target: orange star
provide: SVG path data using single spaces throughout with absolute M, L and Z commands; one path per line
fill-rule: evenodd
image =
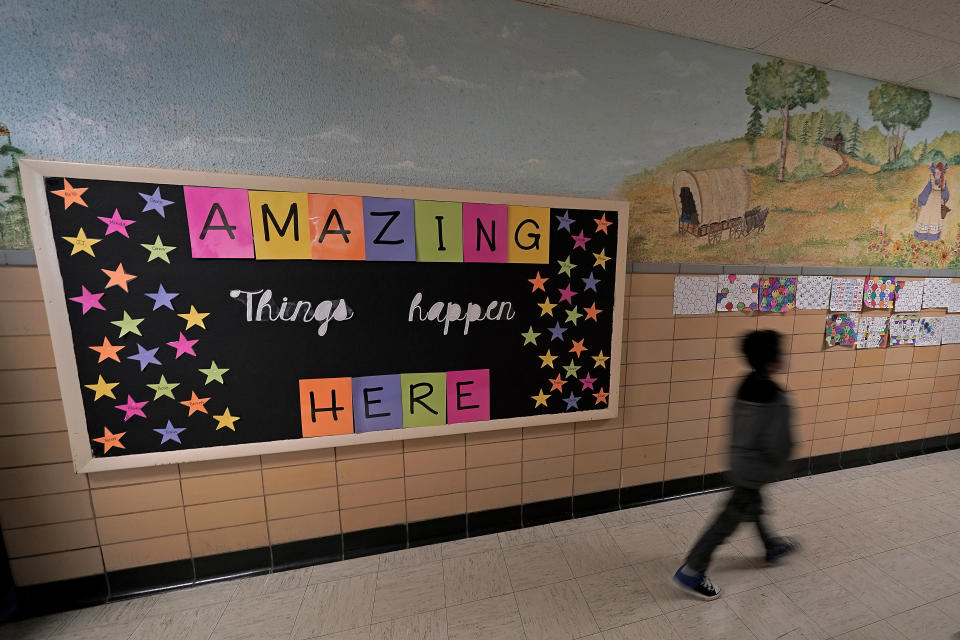
M 204 413 L 208 413 L 205 407 L 205 403 L 211 398 L 198 398 L 194 390 L 193 392 L 192 390 L 190 399 L 186 401 L 182 401 L 179 403 L 189 408 L 188 416 L 192 415 L 194 412 L 199 411 Z
M 563 384 L 566 384 L 567 380 L 561 378 L 561 376 L 558 372 L 557 378 L 553 379 L 547 379 L 551 384 L 551 393 L 556 390 L 562 391 Z
M 594 319 L 594 321 L 598 321 L 597 315 L 603 310 L 596 308 L 595 303 L 594 303 L 589 307 L 585 307 L 584 310 L 586 314 L 586 320 Z
M 607 221 L 604 212 L 600 219 L 596 219 L 595 221 L 597 225 L 597 232 L 602 232 L 606 234 L 608 233 L 607 228 L 614 223 L 611 221 Z
M 585 338 L 580 340 L 581 341 L 576 341 L 572 340 L 573 347 L 569 351 L 575 353 L 578 358 L 584 350 L 585 352 L 587 349 L 584 345 Z
M 64 188 L 61 190 L 53 190 L 52 193 L 61 197 L 64 199 L 64 210 L 68 210 L 71 205 L 75 203 L 85 207 L 89 206 L 84 201 L 82 197 L 87 188 L 75 188 L 64 178 Z
M 109 341 L 105 336 L 102 346 L 90 346 L 89 348 L 99 353 L 98 364 L 107 358 L 115 361 L 120 362 L 117 352 L 122 349 L 125 345 L 112 345 Z
M 545 291 L 544 285 L 549 279 L 541 276 L 538 270 L 536 277 L 533 279 L 529 279 L 527 280 L 533 284 L 532 292 L 536 292 L 538 290 Z
M 104 427 L 104 437 L 91 439 L 95 442 L 98 442 L 104 445 L 104 453 L 108 452 L 111 448 L 116 447 L 116 448 L 125 449 L 124 445 L 119 441 L 125 434 L 125 432 L 113 434 L 108 428 Z
M 593 394 L 595 396 L 596 400 L 595 404 L 599 405 L 601 403 L 608 403 L 608 399 L 609 393 L 604 391 L 601 387 L 600 391 Z
M 128 292 L 128 282 L 138 277 L 135 275 L 126 273 L 121 262 L 115 270 L 101 269 L 103 273 L 109 276 L 109 282 L 106 284 L 105 289 L 113 286 L 120 286 L 124 291 Z

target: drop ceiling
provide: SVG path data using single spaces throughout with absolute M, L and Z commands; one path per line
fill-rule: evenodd
M 960 0 L 538 0 L 519 0 L 527 3 L 670 33 L 876 79 L 893 82 L 960 98 Z

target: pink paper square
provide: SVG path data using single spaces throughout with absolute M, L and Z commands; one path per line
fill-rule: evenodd
M 447 424 L 490 420 L 490 410 L 489 373 L 488 368 L 479 370 L 464 370 L 447 372 L 446 386 L 447 394 Z
M 463 236 L 463 262 L 486 262 L 503 263 L 508 262 L 508 209 L 507 205 L 499 205 L 468 203 L 463 203 L 462 208 Z
M 184 192 L 191 247 L 192 258 L 255 258 L 251 219 L 247 190 L 238 189 L 184 186 Z

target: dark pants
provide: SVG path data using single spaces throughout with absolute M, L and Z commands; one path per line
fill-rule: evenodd
M 711 525 L 701 536 L 689 553 L 685 563 L 690 569 L 702 573 L 708 568 L 713 553 L 736 529 L 741 522 L 755 522 L 765 548 L 769 550 L 776 540 L 771 534 L 763 521 L 763 512 L 762 497 L 759 489 L 736 486 L 733 491 L 726 505 Z

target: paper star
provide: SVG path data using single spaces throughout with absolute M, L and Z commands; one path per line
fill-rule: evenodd
M 95 395 L 94 402 L 104 396 L 114 399 L 117 399 L 113 393 L 112 389 L 117 386 L 120 382 L 110 383 L 105 381 L 102 375 L 99 375 L 97 383 L 93 384 L 84 385 L 85 387 L 94 391 Z
M 566 316 L 565 322 L 573 323 L 574 327 L 583 314 L 579 313 L 577 307 L 575 306 L 570 310 L 566 310 L 567 318 Z
M 205 329 L 204 319 L 211 314 L 209 313 L 199 313 L 192 304 L 190 307 L 189 313 L 183 314 L 176 314 L 180 317 L 185 319 L 187 323 L 184 330 L 186 330 L 193 326 L 198 326 L 203 329 Z
M 98 216 L 98 219 L 105 223 L 107 226 L 104 236 L 109 235 L 112 233 L 119 233 L 125 237 L 129 238 L 127 227 L 135 222 L 134 220 L 124 219 L 120 216 L 118 209 L 115 210 L 111 218 Z
M 564 215 L 556 217 L 559 224 L 558 230 L 563 229 L 567 230 L 570 233 L 572 233 L 570 226 L 574 221 L 569 215 L 569 211 L 565 211 Z
M 594 389 L 593 385 L 598 379 L 593 377 L 588 374 L 584 377 L 579 379 L 582 385 L 582 391 L 584 391 L 588 388 L 592 390 Z
M 533 287 L 532 292 L 536 292 L 537 290 L 546 291 L 544 285 L 549 279 L 545 277 L 541 277 L 539 271 L 538 271 L 534 279 L 528 279 L 528 281 L 532 283 Z
M 573 249 L 575 250 L 579 248 L 586 250 L 586 244 L 590 237 L 585 236 L 582 230 L 576 235 L 572 236 L 572 238 L 574 241 L 574 245 Z
M 557 260 L 559 267 L 560 265 L 559 272 L 561 274 L 565 274 L 572 277 L 572 270 L 575 266 L 570 260 L 570 255 L 564 260 Z
M 211 398 L 198 398 L 194 390 L 193 392 L 192 390 L 190 399 L 186 401 L 182 401 L 179 403 L 189 408 L 188 416 L 192 415 L 194 412 L 199 411 L 204 413 L 208 413 L 205 407 L 205 403 Z
M 574 295 L 577 295 L 577 292 L 573 291 L 569 283 L 565 288 L 559 289 L 560 297 L 559 303 L 567 302 L 572 304 L 572 299 Z
M 586 320 L 591 320 L 598 321 L 597 315 L 603 311 L 596 307 L 594 302 L 590 307 L 585 307 L 584 310 L 586 314 Z
M 553 328 L 548 328 L 551 334 L 551 342 L 554 340 L 558 340 L 562 341 L 564 338 L 564 334 L 567 329 L 566 327 L 561 327 L 558 320 Z
M 531 397 L 535 402 L 535 408 L 542 406 L 548 406 L 547 401 L 550 396 L 544 393 L 542 388 L 537 395 Z
M 95 294 L 90 292 L 85 286 L 81 286 L 82 291 L 80 296 L 72 297 L 68 300 L 82 304 L 82 315 L 84 315 L 91 309 L 105 310 L 105 309 L 100 302 L 100 298 L 104 295 L 103 292 Z
M 82 226 L 79 230 L 77 235 L 72 237 L 66 236 L 61 237 L 72 245 L 71 256 L 79 252 L 83 252 L 95 257 L 95 254 L 92 247 L 102 240 L 98 239 L 95 239 L 87 237 Z
M 172 303 L 173 298 L 177 297 L 180 293 L 171 293 L 166 291 L 161 283 L 159 286 L 158 291 L 154 293 L 145 293 L 146 296 L 154 301 L 153 311 L 154 311 L 162 307 L 166 307 L 172 310 L 174 310 Z
M 166 200 L 162 198 L 159 187 L 158 186 L 152 195 L 141 193 L 138 194 L 145 200 L 145 205 L 142 212 L 146 212 L 152 210 L 158 213 L 165 218 L 165 206 L 173 203 L 173 201 Z
M 600 350 L 598 355 L 591 356 L 595 361 L 595 366 L 599 368 L 606 368 L 606 363 L 609 358 L 608 356 L 604 356 L 602 350 Z
M 546 315 L 553 316 L 553 308 L 558 305 L 550 302 L 549 297 L 547 297 L 544 303 L 538 303 L 538 305 L 541 309 L 541 316 Z
M 567 405 L 565 409 L 567 411 L 573 409 L 579 409 L 578 404 L 580 397 L 574 395 L 571 390 L 570 396 L 562 399 Z
M 545 355 L 538 356 L 542 361 L 541 368 L 546 367 L 554 368 L 553 361 L 558 357 L 551 354 L 549 348 Z
M 64 210 L 66 211 L 71 205 L 75 203 L 85 207 L 89 206 L 84 201 L 82 196 L 88 188 L 75 188 L 64 178 L 64 188 L 61 190 L 53 190 L 50 192 L 64 198 Z
M 99 353 L 98 363 L 99 363 L 106 359 L 111 359 L 117 362 L 120 362 L 117 352 L 125 347 L 122 345 L 112 345 L 106 336 L 104 338 L 102 346 L 90 346 L 89 348 Z
M 565 373 L 564 378 L 576 377 L 580 366 L 575 364 L 571 358 L 570 364 L 561 367 Z
M 141 246 L 150 252 L 147 262 L 153 261 L 153 260 L 158 258 L 169 264 L 170 262 L 169 258 L 167 254 L 176 248 L 175 246 L 167 246 L 163 245 L 160 237 L 158 234 L 155 241 L 152 245 L 141 243 Z
M 600 281 L 599 279 L 595 278 L 592 271 L 587 278 L 582 278 L 584 285 L 584 290 L 592 290 L 595 292 L 597 291 L 596 286 Z
M 129 393 L 125 404 L 115 406 L 119 410 L 124 411 L 124 422 L 128 421 L 131 417 L 136 416 L 146 418 L 143 408 L 147 403 L 147 401 L 136 402 Z
M 120 328 L 120 332 L 119 337 L 122 337 L 128 333 L 133 333 L 141 337 L 142 335 L 138 327 L 143 322 L 143 318 L 133 318 L 129 316 L 128 312 L 124 309 L 122 319 L 117 321 L 111 321 L 112 324 Z
M 104 427 L 104 436 L 100 438 L 93 438 L 92 441 L 104 444 L 104 453 L 108 452 L 111 448 L 116 447 L 116 448 L 125 449 L 124 445 L 119 441 L 126 433 L 122 432 L 114 434 L 108 428 Z
M 161 365 L 160 361 L 156 359 L 155 355 L 160 348 L 146 349 L 138 343 L 137 344 L 138 353 L 136 355 L 128 356 L 128 359 L 138 361 L 142 372 L 148 365 L 152 364 Z
M 199 369 L 200 372 L 206 375 L 205 385 L 215 380 L 224 385 L 223 374 L 230 370 L 227 368 L 220 368 L 216 365 L 215 361 L 211 361 L 211 366 L 206 369 Z
M 595 404 L 598 405 L 602 402 L 604 403 L 608 403 L 608 399 L 609 393 L 604 391 L 601 387 L 600 391 L 593 394 L 596 399 Z
M 178 435 L 187 429 L 185 428 L 177 428 L 173 426 L 171 421 L 169 419 L 164 429 L 152 429 L 162 436 L 161 445 L 170 440 L 172 440 L 181 445 L 182 443 Z
M 584 346 L 585 338 L 578 341 L 572 340 L 573 347 L 569 351 L 575 353 L 578 358 L 584 350 L 585 351 L 588 349 Z
M 196 356 L 193 346 L 198 342 L 198 339 L 190 340 L 187 339 L 181 331 L 178 340 L 166 343 L 176 350 L 175 360 L 185 353 L 192 356 Z
M 601 215 L 601 218 L 595 220 L 597 227 L 596 231 L 606 234 L 608 233 L 607 228 L 614 223 L 611 221 L 606 221 L 605 213 Z
M 601 253 L 595 253 L 593 254 L 596 260 L 594 266 L 598 266 L 603 269 L 605 269 L 605 263 L 611 258 L 605 255 L 605 249 L 601 249 Z
M 229 408 L 226 408 L 223 414 L 213 416 L 218 422 L 216 430 L 223 428 L 228 428 L 233 431 L 235 431 L 234 422 L 240 419 L 236 416 L 231 416 Z
M 521 333 L 521 335 L 524 339 L 523 346 L 531 344 L 537 345 L 537 338 L 542 334 L 533 331 L 532 324 L 527 332 Z
M 168 397 L 175 400 L 175 398 L 172 392 L 180 383 L 166 381 L 164 375 L 161 376 L 158 382 L 153 384 L 147 384 L 146 386 L 155 391 L 154 402 L 162 397 Z
M 138 277 L 135 275 L 126 273 L 121 262 L 115 270 L 102 269 L 100 270 L 110 278 L 104 289 L 114 286 L 120 286 L 124 291 L 128 292 L 128 282 Z
M 563 379 L 558 372 L 556 379 L 547 379 L 551 383 L 551 387 L 550 391 L 562 391 L 562 387 L 567 383 L 567 380 Z

